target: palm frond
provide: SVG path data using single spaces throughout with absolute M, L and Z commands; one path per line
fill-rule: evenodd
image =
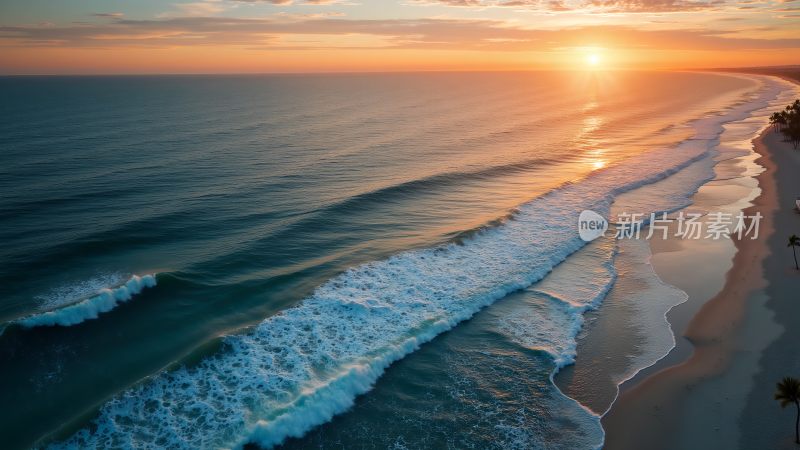
M 774 399 L 780 402 L 782 408 L 790 404 L 791 404 L 800 402 L 800 380 L 792 377 L 786 377 L 776 385 L 776 391 L 774 395 Z

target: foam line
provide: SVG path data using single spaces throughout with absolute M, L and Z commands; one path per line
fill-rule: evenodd
M 109 289 L 105 288 L 92 297 L 57 309 L 36 314 L 21 319 L 16 322 L 23 327 L 28 328 L 43 326 L 72 326 L 91 319 L 97 319 L 101 313 L 110 311 L 120 304 L 129 301 L 134 295 L 138 294 L 145 288 L 156 286 L 156 278 L 154 273 L 141 276 L 134 275 L 125 283 L 118 287 Z
M 581 211 L 588 208 L 607 216 L 616 195 L 663 179 L 710 155 L 726 122 L 740 120 L 782 89 L 765 81 L 755 102 L 734 105 L 722 115 L 707 116 L 694 122 L 695 136 L 672 148 L 654 150 L 593 173 L 585 179 L 556 189 L 520 207 L 513 219 L 464 240 L 461 245 L 454 244 L 402 253 L 382 261 L 364 264 L 329 280 L 296 306 L 269 317 L 250 332 L 225 338 L 225 349 L 193 367 L 183 367 L 157 375 L 121 393 L 104 405 L 92 426 L 83 429 L 53 448 L 121 447 L 140 448 L 155 445 L 173 448 L 240 448 L 251 441 L 268 448 L 279 444 L 289 437 L 297 437 L 349 408 L 357 396 L 368 391 L 389 365 L 509 293 L 527 287 L 542 279 L 558 264 L 586 244 L 579 238 L 576 224 Z M 588 305 L 594 304 L 600 296 L 591 296 Z M 561 363 L 570 362 L 567 353 Z

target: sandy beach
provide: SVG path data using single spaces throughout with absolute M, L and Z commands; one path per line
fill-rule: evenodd
M 758 183 L 757 196 L 745 210 L 747 217 L 759 213 L 763 216 L 759 239 L 734 241 L 736 251 L 731 262 L 722 257 L 717 263 L 722 268 L 729 266 L 721 290 L 715 289 L 713 279 L 708 283 L 717 294 L 703 302 L 702 286 L 695 286 L 694 290 L 675 284 L 687 291 L 691 300 L 668 316 L 676 335 L 682 335 L 671 355 L 622 386 L 622 393 L 603 420 L 606 431 L 606 449 L 661 448 L 793 448 L 793 413 L 788 409 L 783 411 L 772 398 L 776 382 L 783 377 L 800 375 L 800 366 L 794 346 L 800 337 L 800 332 L 791 320 L 796 316 L 796 291 L 800 276 L 794 269 L 791 251 L 786 245 L 788 235 L 800 233 L 800 216 L 793 209 L 796 195 L 800 192 L 800 155 L 774 131 L 769 129 L 753 142 L 762 171 L 756 178 Z M 665 247 L 672 244 L 653 245 L 653 264 L 656 269 L 677 265 L 675 249 Z M 666 282 L 673 281 L 659 272 Z

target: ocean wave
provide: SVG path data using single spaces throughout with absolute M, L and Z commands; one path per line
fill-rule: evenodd
M 614 262 L 617 254 L 615 243 L 609 238 L 595 240 L 559 266 L 543 280 L 527 290 L 526 301 L 499 318 L 494 328 L 515 343 L 527 348 L 543 351 L 551 356 L 556 366 L 551 378 L 562 368 L 573 363 L 577 354 L 577 337 L 583 326 L 585 312 L 598 308 L 617 278 Z
M 37 302 L 39 311 L 51 311 L 77 302 L 95 295 L 105 288 L 123 285 L 129 276 L 116 272 L 106 272 L 97 274 L 87 278 L 62 284 L 41 294 L 35 296 L 34 299 Z
M 657 182 L 708 156 L 725 123 L 745 117 L 754 105 L 742 104 L 722 114 L 695 121 L 696 137 L 669 149 L 656 150 L 633 157 L 616 166 L 594 172 L 584 180 L 558 188 L 520 207 L 513 219 L 456 244 L 402 253 L 385 260 L 358 266 L 328 281 L 300 304 L 268 318 L 247 334 L 226 337 L 224 350 L 192 367 L 183 367 L 157 375 L 106 402 L 91 427 L 82 429 L 63 442 L 52 444 L 52 448 L 120 447 L 129 448 L 169 447 L 174 448 L 238 448 L 251 442 L 267 447 L 278 445 L 289 437 L 297 437 L 349 408 L 357 396 L 368 391 L 389 365 L 509 293 L 527 287 L 542 279 L 557 265 L 586 244 L 578 236 L 576 224 L 580 210 L 591 209 L 606 216 L 615 197 L 640 186 Z M 601 298 L 601 291 L 588 300 L 587 306 Z M 560 349 L 562 355 L 573 351 Z
M 30 328 L 42 326 L 72 326 L 88 320 L 98 318 L 99 314 L 110 311 L 120 304 L 129 301 L 134 295 L 138 294 L 145 288 L 154 287 L 156 283 L 156 277 L 154 273 L 141 276 L 134 275 L 125 283 L 115 288 L 103 288 L 97 294 L 83 300 L 70 304 L 62 306 L 57 309 L 35 314 L 18 320 L 15 322 L 25 328 Z

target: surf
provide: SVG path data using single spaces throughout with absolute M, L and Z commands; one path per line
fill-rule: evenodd
M 554 267 L 585 245 L 577 233 L 578 212 L 587 208 L 608 216 L 613 200 L 622 193 L 662 180 L 708 157 L 724 124 L 747 115 L 754 106 L 745 102 L 719 114 L 693 121 L 694 137 L 670 148 L 649 151 L 595 172 L 580 181 L 560 187 L 519 207 L 518 213 L 498 227 L 487 229 L 457 243 L 401 253 L 387 259 L 355 267 L 327 282 L 299 304 L 266 319 L 249 332 L 224 338 L 225 349 L 194 366 L 163 372 L 122 393 L 103 406 L 94 424 L 53 447 L 118 446 L 140 446 L 142 437 L 179 448 L 214 447 L 237 448 L 253 442 L 266 447 L 277 445 L 289 437 L 297 437 L 349 408 L 357 396 L 369 391 L 388 366 L 509 293 L 528 287 L 545 277 Z M 759 95 L 766 98 L 775 90 L 764 88 Z
M 24 328 L 32 328 L 44 326 L 61 326 L 66 327 L 79 324 L 87 320 L 96 319 L 102 314 L 112 310 L 121 304 L 127 302 L 147 288 L 154 288 L 157 283 L 156 274 L 146 274 L 141 276 L 133 275 L 123 284 L 116 287 L 104 288 L 88 298 L 67 304 L 52 310 L 33 314 L 15 321 L 14 323 Z

